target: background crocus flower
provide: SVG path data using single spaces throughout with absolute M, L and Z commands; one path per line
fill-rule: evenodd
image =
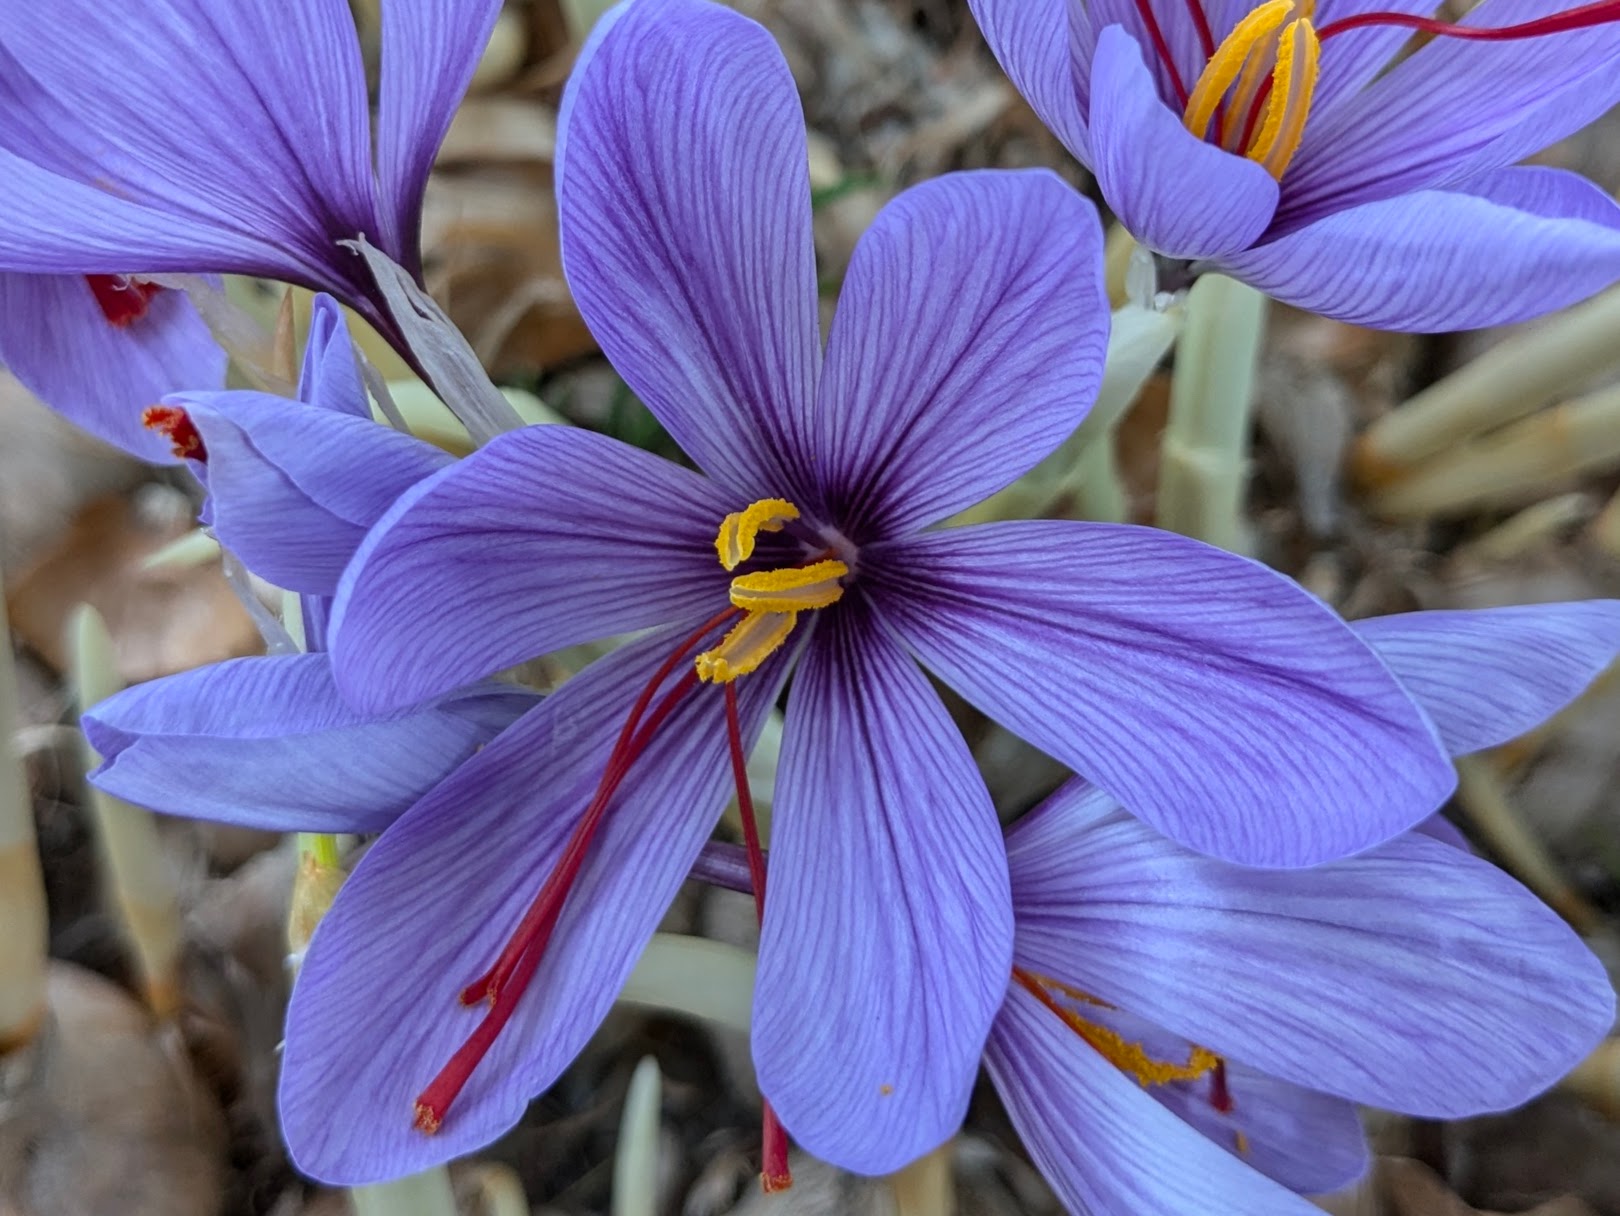
M 382 64 L 375 129 L 369 114 L 365 74 L 352 15 L 345 0 L 247 0 L 222 6 L 206 0 L 145 1 L 110 10 L 86 0 L 50 0 L 0 10 L 0 172 L 7 184 L 0 202 L 0 268 L 37 273 L 240 272 L 328 290 L 392 333 L 380 293 L 360 257 L 338 243 L 363 236 L 413 275 L 420 275 L 418 232 L 422 195 L 431 163 L 500 8 L 499 0 L 412 0 L 382 5 Z
M 742 753 L 800 650 L 773 805 L 776 860 L 765 910 L 754 1046 L 762 1086 L 788 1127 L 811 1152 L 865 1172 L 890 1171 L 940 1142 L 959 1122 L 1010 961 L 1010 911 L 999 829 L 982 778 L 913 655 L 986 710 L 1187 840 L 1262 864 L 1300 864 L 1376 843 L 1424 817 L 1450 787 L 1450 768 L 1420 712 L 1355 634 L 1298 587 L 1252 562 L 1152 529 L 1038 523 L 924 531 L 1022 475 L 1075 428 L 1097 390 L 1107 325 L 1097 220 L 1089 205 L 1046 172 L 960 174 L 906 191 L 881 213 L 854 253 L 824 357 L 819 339 L 803 120 L 786 63 L 765 31 L 729 10 L 695 0 L 635 0 L 604 17 L 575 69 L 560 121 L 558 189 L 565 266 L 575 299 L 616 368 L 705 472 L 698 474 L 596 434 L 551 427 L 510 433 L 407 492 L 367 538 L 339 589 L 332 632 L 338 682 L 364 708 L 409 704 L 529 657 L 609 634 L 657 630 L 578 675 L 408 812 L 361 863 L 316 935 L 291 1006 L 281 1102 L 286 1139 L 303 1170 L 342 1184 L 400 1175 L 490 1142 L 562 1071 L 601 1020 L 715 822 L 732 782 L 727 752 Z M 1356 803 L 1331 820 L 1306 809 L 1352 789 Z
M 1591 182 L 1565 171 L 1513 163 L 1575 131 L 1620 101 L 1620 30 L 1614 13 L 1591 11 L 1572 24 L 1547 0 L 1484 0 L 1461 24 L 1471 30 L 1535 22 L 1510 41 L 1437 37 L 1394 66 L 1390 62 L 1416 29 L 1439 26 L 1412 17 L 1434 7 L 1425 0 L 1273 0 L 1257 7 L 1176 0 L 969 0 L 985 36 L 1012 80 L 1069 150 L 1092 170 L 1111 209 L 1142 244 L 1163 256 L 1229 274 L 1289 303 L 1347 321 L 1388 329 L 1423 331 L 1471 328 L 1524 319 L 1579 300 L 1620 278 L 1620 208 Z
M 297 402 L 254 392 L 195 393 L 171 397 L 148 418 L 209 488 L 205 514 L 219 538 L 253 572 L 303 594 L 303 629 L 311 653 L 235 659 L 136 686 L 90 708 L 81 724 L 103 763 L 91 777 L 97 785 L 131 802 L 163 812 L 279 831 L 379 832 L 457 766 L 540 701 L 536 693 L 487 681 L 383 714 L 358 712 L 337 693 L 323 639 L 331 592 L 360 539 L 405 488 L 452 461 L 432 446 L 374 423 L 340 309 L 330 297 L 316 296 Z
M 224 386 L 226 357 L 185 293 L 125 275 L 50 275 L 0 272 L 0 363 L 43 402 L 85 430 L 145 460 L 163 464 L 175 460 L 168 443 L 142 425 L 142 412 L 165 394 L 184 388 L 204 389 Z
M 1347 1186 L 1367 1164 L 1357 1103 L 1433 1118 L 1457 1118 L 1517 1106 L 1564 1076 L 1609 1029 L 1615 998 L 1603 966 L 1548 908 L 1502 872 L 1439 841 L 1415 833 L 1348 860 L 1309 871 L 1256 872 L 1201 858 L 1146 830 L 1097 789 L 1075 780 L 1017 825 L 1007 836 L 1017 932 L 1013 978 L 986 1053 L 990 1072 L 1038 1166 L 1073 1210 L 1132 1214 L 1314 1212 L 1287 1192 L 1321 1193 Z M 1355 623 L 1423 704 L 1456 754 L 1516 738 L 1561 709 L 1620 654 L 1620 601 L 1596 601 L 1472 611 L 1421 612 Z

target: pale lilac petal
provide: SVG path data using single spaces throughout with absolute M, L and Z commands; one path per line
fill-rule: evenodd
M 6 127 L 34 125 L 34 140 L 52 139 L 79 179 L 182 218 L 286 246 L 316 267 L 337 262 L 332 239 L 373 230 L 375 209 L 365 78 L 352 18 L 345 0 L 244 0 L 224 6 L 208 0 L 154 0 L 112 8 L 85 0 L 51 0 L 42 4 L 0 6 L 0 43 L 39 90 L 12 81 L 0 130 L 0 146 L 20 147 Z M 139 266 L 156 270 L 157 264 L 141 257 Z M 226 269 L 204 262 L 189 269 Z
M 1558 1080 L 1600 1040 L 1613 1021 L 1614 997 L 1604 967 L 1562 920 L 1504 872 L 1422 833 L 1408 834 L 1362 855 L 1310 870 L 1253 870 L 1195 855 L 1153 832 L 1105 797 L 1077 782 L 1021 823 L 1008 840 L 1021 958 L 1033 970 L 1136 1014 L 1223 1055 L 1297 1084 L 1363 1103 L 1427 1117 L 1452 1118 L 1515 1107 Z M 1339 809 L 1325 800 L 1312 809 L 1326 817 Z
M 1078 1037 L 1022 987 L 1013 984 L 993 1030 L 986 1056 L 988 1070 L 1033 1160 L 1069 1211 L 1111 1216 L 1320 1216 L 1316 1208 L 1258 1173 L 1176 1117 Z
M 230 660 L 133 687 L 91 708 L 81 719 L 86 736 L 105 762 L 91 777 L 97 786 L 125 800 L 160 812 L 275 831 L 372 832 L 380 830 L 540 699 L 516 687 L 488 684 L 465 689 L 431 704 L 378 718 L 357 713 L 338 695 L 327 656 L 314 654 Z
M 1361 850 L 1410 827 L 1439 806 L 1455 777 L 1429 723 L 1374 654 L 1331 611 L 1290 581 L 1257 563 L 1170 533 L 1128 526 L 1047 521 L 957 528 L 886 544 L 862 557 L 883 611 L 926 665 L 983 712 L 1105 788 L 1155 827 L 1196 849 L 1251 865 L 1306 866 Z
M 412 1128 L 413 1100 L 477 1025 L 482 1011 L 460 1007 L 457 994 L 490 966 L 551 869 L 598 783 L 610 748 L 635 697 L 681 634 L 679 630 L 644 639 L 587 668 L 467 763 L 399 820 L 364 858 L 315 934 L 289 1009 L 279 1105 L 289 1151 L 302 1172 L 330 1184 L 351 1185 L 392 1178 L 461 1156 L 490 1142 L 518 1120 L 528 1102 L 556 1079 L 600 1023 L 715 823 L 730 788 L 722 696 L 715 686 L 700 686 L 666 723 L 611 803 L 544 957 L 510 1022 L 432 1137 Z M 786 674 L 785 656 L 738 684 L 746 738 L 754 737 Z
M 199 472 L 207 483 L 209 520 L 216 535 L 252 572 L 280 587 L 309 594 L 331 595 L 368 531 L 407 489 L 454 462 L 448 454 L 420 440 L 345 411 L 323 408 L 253 391 L 177 394 L 167 401 L 184 408 L 196 426 L 209 456 Z
M 856 601 L 825 614 L 794 680 L 776 788 L 769 877 L 753 1018 L 753 1050 L 761 1088 L 798 1144 L 821 1159 L 866 1175 L 893 1172 L 954 1135 L 965 1114 L 986 1035 L 1001 1001 L 1012 959 L 1012 914 L 1001 834 L 988 791 L 957 728 L 916 664 L 871 620 L 867 606 Z
M 1416 826 L 1413 830 L 1466 852 L 1472 852 L 1472 846 L 1463 832 L 1441 813 L 1431 816 Z
M 320 408 L 367 419 L 372 415 L 357 356 L 341 306 L 327 293 L 318 293 L 313 297 L 297 393 L 298 400 Z
M 1285 302 L 1332 318 L 1370 327 L 1410 332 L 1437 332 L 1500 325 L 1531 318 L 1586 298 L 1620 278 L 1620 208 L 1587 180 L 1563 170 L 1520 166 L 1481 175 L 1454 189 L 1421 191 L 1341 210 L 1243 253 L 1221 259 L 1221 268 Z
M 502 435 L 479 451 L 408 490 L 366 539 L 342 581 L 330 626 L 339 683 L 357 704 L 377 708 L 407 704 L 565 646 L 725 609 L 728 577 L 715 556 L 714 536 L 726 513 L 746 506 L 695 473 L 607 437 L 564 426 L 535 426 Z
M 734 12 L 699 0 L 642 0 L 610 11 L 597 25 L 570 78 L 559 123 L 556 171 L 564 267 L 576 304 L 616 370 L 698 465 L 749 499 L 802 495 L 811 486 L 796 438 L 811 407 L 820 356 L 804 118 L 791 75 L 773 39 L 762 27 Z
M 1496 167 L 1518 158 L 1513 148 L 1489 166 L 1475 159 L 1499 139 L 1522 131 L 1525 120 L 1565 99 L 1576 108 L 1594 88 L 1613 94 L 1614 63 L 1620 55 L 1620 25 L 1599 26 L 1557 35 L 1504 41 L 1434 38 L 1358 94 L 1314 119 L 1305 144 L 1287 172 L 1279 223 L 1304 222 L 1336 209 L 1448 183 L 1459 166 Z M 1571 7 L 1563 0 L 1485 0 L 1461 20 L 1468 25 L 1502 27 Z M 1562 137 L 1569 129 L 1548 124 L 1546 143 Z M 1324 62 L 1334 53 L 1334 38 L 1324 46 Z
M 1434 722 L 1447 749 L 1456 756 L 1502 743 L 1532 730 L 1576 698 L 1620 653 L 1620 600 L 1601 600 L 1472 610 L 1417 612 L 1355 621 L 1351 627 L 1370 644 Z
M 473 74 L 502 5 L 500 0 L 394 0 L 381 4 L 381 62 L 377 120 L 376 155 L 381 205 L 391 239 L 385 247 L 408 270 L 420 274 L 419 229 L 423 195 L 434 158 Z
M 141 458 L 158 464 L 176 461 L 170 441 L 142 426 L 142 413 L 168 393 L 183 389 L 215 389 L 225 382 L 226 357 L 183 292 L 163 288 L 146 304 L 144 314 L 123 325 L 114 325 L 98 303 L 84 275 L 39 275 L 0 272 L 0 364 L 49 406 L 89 432 Z
M 1085 102 L 1092 46 L 1077 64 L 1073 49 L 1075 40 L 1070 29 L 1071 10 L 1078 10 L 1085 34 L 1091 31 L 1082 5 L 1072 0 L 968 0 L 981 33 L 1013 84 L 1031 105 L 1040 119 L 1079 160 L 1089 160 Z
M 1196 138 L 1160 98 L 1143 60 L 1143 48 L 1116 25 L 1101 31 L 1092 67 L 1090 117 L 1093 170 L 1106 202 L 1135 238 L 1154 251 L 1175 258 L 1213 258 L 1247 249 L 1267 229 L 1279 198 L 1277 182 L 1257 163 Z
M 1321 126 L 1338 106 L 1345 103 L 1390 66 L 1397 53 L 1414 37 L 1411 30 L 1406 27 L 1383 25 L 1349 31 L 1331 38 L 1320 55 L 1318 80 L 1311 101 L 1310 121 L 1306 129 L 1306 141 L 1313 139 L 1313 128 Z M 1404 13 L 1428 17 L 1434 14 L 1434 0 L 1319 0 L 1315 7 L 1314 25 L 1319 31 L 1334 22 L 1366 12 Z M 1247 0 L 1238 0 L 1239 18 L 1251 8 Z
M 1094 208 L 1054 174 L 1040 171 L 955 173 L 908 190 L 884 208 L 855 249 L 831 329 L 823 378 L 811 431 L 821 510 L 856 542 L 915 530 L 982 500 L 1028 471 L 1076 429 L 1097 394 L 1107 343 L 1109 312 L 1102 272 L 1101 233 Z
M 1174 81 L 1179 80 L 1181 89 L 1191 91 L 1206 62 L 1206 57 L 1195 26 L 1183 7 L 1189 0 L 1150 0 L 1158 25 L 1175 65 L 1174 70 L 1160 57 L 1138 0 L 1070 0 L 1075 6 L 1087 8 L 1090 27 L 1099 32 L 1116 25 L 1140 47 L 1145 66 L 1153 79 L 1158 94 L 1172 109 L 1183 105 Z

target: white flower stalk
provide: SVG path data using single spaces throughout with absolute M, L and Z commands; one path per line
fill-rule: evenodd
M 661 1096 L 661 1074 L 655 1058 L 648 1056 L 639 1061 L 630 1083 L 621 1120 L 613 1173 L 611 1216 L 656 1216 L 657 1206 Z
M 888 1182 L 894 1199 L 896 1216 L 954 1216 L 957 1209 L 951 1162 L 952 1158 L 951 1143 L 947 1142 L 889 1178 Z
M 1159 526 L 1239 553 L 1247 549 L 1247 530 L 1242 513 L 1257 368 L 1265 320 L 1266 298 L 1253 288 L 1215 273 L 1202 276 L 1188 293 L 1186 327 L 1180 341 L 1172 383 L 1169 421 L 1163 441 L 1157 516 Z
M 104 880 L 134 956 L 146 1003 L 160 1019 L 177 1013 L 183 995 L 178 971 L 183 944 L 173 871 L 164 853 L 155 818 L 149 811 L 130 805 L 86 783 L 87 802 L 97 839 Z M 91 605 L 79 605 L 70 620 L 74 683 L 81 711 L 122 690 L 112 640 L 102 617 Z M 82 759 L 87 773 L 102 761 L 87 741 L 82 741 Z
M 0 936 L 0 1055 L 28 1044 L 41 1024 L 44 1012 L 47 947 L 46 902 L 34 831 L 31 800 L 14 740 L 19 714 L 11 646 L 3 602 L 0 598 L 0 922 L 6 929 Z

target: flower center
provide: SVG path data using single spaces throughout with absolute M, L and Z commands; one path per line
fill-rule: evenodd
M 698 655 L 695 665 L 699 680 L 725 685 L 756 669 L 788 639 L 800 612 L 827 607 L 841 599 L 850 565 L 835 558 L 820 556 L 806 563 L 738 575 L 730 583 L 729 602 L 745 614 L 717 646 Z M 730 572 L 753 556 L 760 533 L 777 533 L 801 518 L 798 508 L 784 499 L 763 499 L 723 519 L 714 543 L 721 565 Z
M 157 284 L 138 280 L 126 275 L 91 274 L 84 277 L 106 320 L 116 328 L 126 328 L 146 315 L 151 300 L 164 289 Z
M 193 421 L 183 408 L 155 404 L 142 412 L 142 425 L 170 439 L 175 457 L 206 462 L 208 457 L 204 442 Z

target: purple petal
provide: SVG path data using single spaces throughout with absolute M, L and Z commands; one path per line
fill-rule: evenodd
M 501 0 L 412 0 L 408 3 L 386 3 L 381 6 L 382 26 L 381 72 L 377 118 L 377 165 L 382 207 L 392 239 L 383 247 L 413 274 L 420 274 L 419 229 L 423 195 L 432 164 L 456 108 L 466 90 L 501 8 Z
M 1596 88 L 1613 95 L 1613 63 L 1620 50 L 1620 27 L 1609 25 L 1537 38 L 1497 41 L 1436 38 L 1329 113 L 1320 115 L 1285 178 L 1285 197 L 1278 222 L 1310 221 L 1326 212 L 1447 183 L 1458 167 L 1473 162 L 1476 168 L 1497 167 L 1545 143 L 1511 150 L 1489 166 L 1474 159 L 1497 140 L 1523 130 L 1524 120 L 1562 101 L 1581 108 L 1583 94 Z M 1570 7 L 1564 0 L 1484 0 L 1461 21 L 1469 26 L 1503 26 L 1540 17 Z M 1546 144 L 1569 132 L 1548 126 Z M 1325 46 L 1323 60 L 1333 54 L 1333 39 Z
M 1012 921 L 1003 846 L 994 808 L 961 735 L 919 669 L 857 601 L 825 614 L 795 678 L 777 783 L 770 870 L 753 1017 L 753 1048 L 762 1090 L 800 1146 L 822 1159 L 864 1174 L 891 1173 L 954 1135 L 964 1117 L 986 1035 L 1001 1001 L 1011 963 Z
M 829 339 L 826 368 L 810 433 L 819 471 L 820 508 L 856 541 L 915 530 L 982 500 L 1028 471 L 1076 428 L 1097 394 L 1107 342 L 1109 311 L 1102 277 L 1101 232 L 1093 207 L 1047 171 L 958 173 L 914 187 L 886 206 L 856 247 Z
M 355 349 L 340 305 L 327 293 L 318 293 L 313 297 L 304 356 L 297 391 L 298 400 L 317 407 L 369 420 L 372 416 Z
M 1359 91 L 1390 66 L 1399 50 L 1413 39 L 1412 30 L 1402 26 L 1380 25 L 1347 31 L 1330 39 L 1320 55 L 1318 80 L 1311 101 L 1310 120 L 1305 141 L 1313 140 L 1312 128 L 1321 126 L 1338 106 L 1355 97 Z M 1319 30 L 1339 20 L 1368 12 L 1412 14 L 1427 17 L 1434 14 L 1434 0 L 1319 0 L 1315 7 L 1314 26 Z M 1247 0 L 1238 0 L 1239 18 L 1251 8 Z M 1301 156 L 1306 155 L 1302 144 Z
M 1174 81 L 1179 80 L 1181 87 L 1190 92 L 1208 60 L 1195 26 L 1184 5 L 1202 0 L 1150 0 L 1160 30 L 1175 66 L 1168 65 L 1158 52 L 1138 0 L 1071 0 L 1076 8 L 1086 7 L 1091 28 L 1100 32 L 1117 25 L 1139 47 L 1158 94 L 1171 107 L 1182 105 Z
M 1357 621 L 1351 626 L 1376 651 L 1435 724 L 1447 749 L 1455 756 L 1493 746 L 1525 734 L 1575 699 L 1620 653 L 1620 601 L 1602 600 L 1475 610 L 1416 612 Z
M 1093 170 L 1107 204 L 1136 239 L 1158 253 L 1177 258 L 1213 258 L 1247 249 L 1265 231 L 1277 207 L 1278 184 L 1259 163 L 1230 153 L 1189 133 L 1179 116 L 1161 100 L 1143 60 L 1143 50 L 1121 27 L 1113 26 L 1101 31 L 1092 67 L 1090 116 Z
M 353 1185 L 397 1177 L 483 1147 L 518 1120 L 529 1100 L 553 1082 L 601 1022 L 717 819 L 730 784 L 722 699 L 718 689 L 701 685 L 667 722 L 614 797 L 544 955 L 513 1016 L 436 1134 L 428 1137 L 412 1128 L 412 1101 L 478 1024 L 482 1011 L 460 1007 L 457 994 L 492 963 L 550 871 L 596 787 L 630 705 L 679 635 L 679 630 L 642 640 L 585 669 L 410 810 L 363 859 L 315 935 L 290 1005 L 279 1102 L 284 1136 L 301 1171 L 330 1184 Z M 785 657 L 739 684 L 745 735 L 752 740 L 786 673 Z
M 1085 108 L 1094 40 L 1084 6 L 1069 0 L 969 0 L 969 6 L 985 39 L 1011 81 L 1033 108 L 1039 118 L 1079 160 L 1090 161 Z M 1075 52 L 1081 34 L 1091 43 L 1080 57 Z M 1079 21 L 1078 31 L 1071 26 L 1071 18 Z
M 281 587 L 309 594 L 331 595 L 368 531 L 406 490 L 454 461 L 449 455 L 426 443 L 362 417 L 253 391 L 178 394 L 167 400 L 185 408 L 200 433 L 208 454 L 205 470 L 211 524 L 221 543 L 237 554 L 251 571 Z
M 255 239 L 266 235 L 314 267 L 335 261 L 332 239 L 375 229 L 375 206 L 365 79 L 352 18 L 345 0 L 304 0 L 292 6 L 273 0 L 242 0 L 224 7 L 207 0 L 170 0 L 114 10 L 87 0 L 56 0 L 44 5 L 0 5 L 0 43 L 38 88 L 16 81 L 8 88 L 5 126 L 35 126 L 34 142 L 55 141 L 74 176 L 120 196 L 187 219 Z M 17 137 L 0 128 L 0 145 L 17 148 Z M 159 264 L 141 257 L 136 264 L 154 270 Z M 188 269 L 227 269 L 204 262 Z
M 85 276 L 0 273 L 0 362 L 41 400 L 79 426 L 142 459 L 157 463 L 172 463 L 177 459 L 168 440 L 143 426 L 142 413 L 168 393 L 181 389 L 208 389 L 223 385 L 227 358 L 183 292 L 161 288 L 127 324 L 113 324 L 98 302 Z
M 96 785 L 128 801 L 165 813 L 277 831 L 372 832 L 384 828 L 420 797 L 539 700 L 537 696 L 514 687 L 486 684 L 463 690 L 430 705 L 376 719 L 355 712 L 337 695 L 327 655 L 233 659 L 130 688 L 94 707 L 81 719 L 86 735 L 105 763 L 92 775 Z
M 714 536 L 725 513 L 745 507 L 691 471 L 601 435 L 564 426 L 536 426 L 502 435 L 479 451 L 408 490 L 369 535 L 342 580 L 330 626 L 339 684 L 357 704 L 377 708 L 407 704 L 565 646 L 724 610 L 728 580 L 714 553 Z
M 791 75 L 774 41 L 761 26 L 720 6 L 693 0 L 642 1 L 612 10 L 598 24 L 573 71 L 559 122 L 556 173 L 564 267 L 576 304 L 614 367 L 698 465 L 749 499 L 802 495 L 812 485 L 795 437 L 811 409 L 820 356 L 804 120 Z
M 927 666 L 983 712 L 1105 788 L 1152 825 L 1191 847 L 1248 865 L 1309 866 L 1368 847 L 1414 825 L 1438 806 L 1454 784 L 1454 773 L 1425 718 L 1374 654 L 1330 610 L 1290 581 L 1259 564 L 1170 533 L 1122 525 L 1033 522 L 950 529 L 863 551 L 864 568 L 879 585 L 881 609 Z M 1344 812 L 1324 817 L 1320 808 L 1338 803 Z
M 1449 191 L 1427 190 L 1352 207 L 1221 261 L 1224 270 L 1293 305 L 1356 325 L 1410 332 L 1433 332 L 1494 326 L 1531 318 L 1586 298 L 1620 278 L 1620 208 L 1591 183 L 1569 172 L 1539 166 L 1493 170 Z
M 1253 1216 L 1318 1216 L 1317 1209 L 1252 1169 L 1187 1125 L 1102 1057 L 1021 987 L 1013 984 L 993 1030 L 986 1055 L 988 1070 L 1031 1157 L 1069 1210 L 1113 1216 Z
M 1155 834 L 1109 800 L 1077 782 L 1019 825 L 1009 841 L 1020 958 L 1034 971 L 1075 986 L 1214 1051 L 1300 1085 L 1363 1103 L 1427 1117 L 1452 1118 L 1515 1107 L 1565 1075 L 1610 1028 L 1615 999 L 1603 967 L 1572 931 L 1527 890 L 1499 870 L 1427 835 L 1409 834 L 1362 855 L 1308 871 L 1251 870 L 1193 854 Z

